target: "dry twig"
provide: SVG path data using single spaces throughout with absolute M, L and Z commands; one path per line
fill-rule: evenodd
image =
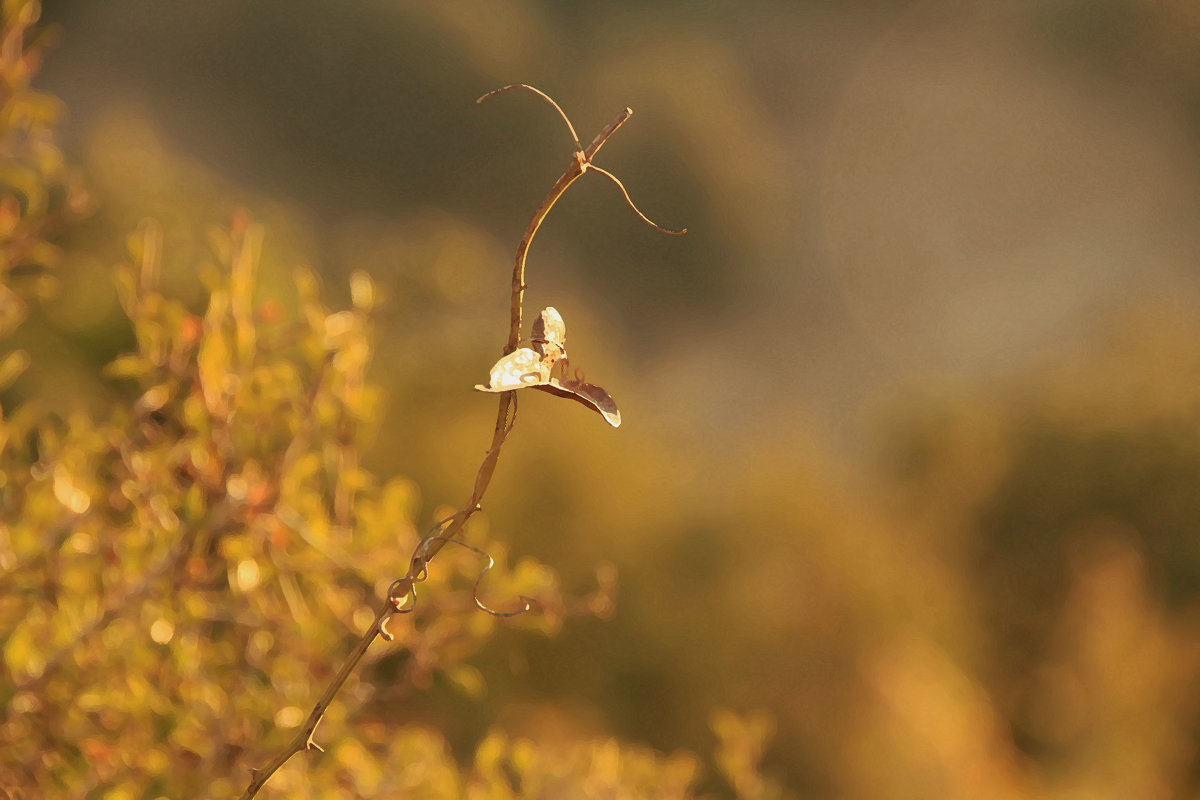
M 415 586 L 426 579 L 429 561 L 448 543 L 459 535 L 472 515 L 481 509 L 481 502 L 493 476 L 503 445 L 515 422 L 517 400 L 515 390 L 500 394 L 492 442 L 479 467 L 470 497 L 456 513 L 434 525 L 419 542 L 410 560 L 408 574 L 392 583 L 386 599 L 369 629 L 365 632 L 312 709 L 296 736 L 264 767 L 252 771 L 252 779 L 241 796 L 242 800 L 254 797 L 271 776 L 294 755 L 302 750 L 321 749 L 314 740 L 314 733 L 328 707 L 378 636 L 390 641 L 393 637 L 386 628 L 393 615 L 412 612 L 416 601 Z M 524 83 L 503 87 L 480 97 L 476 102 L 516 89 L 524 89 L 537 95 L 555 108 L 566 124 L 576 146 L 571 162 L 534 213 L 517 247 L 512 276 L 509 336 L 504 350 L 506 354 L 516 349 L 521 338 L 526 258 L 531 242 L 550 210 L 571 184 L 589 170 L 598 172 L 617 184 L 629 206 L 648 224 L 663 232 L 675 235 L 685 233 L 686 229 L 671 231 L 655 224 L 638 209 L 619 180 L 614 175 L 592 164 L 592 159 L 610 137 L 634 112 L 627 107 L 583 148 L 569 119 L 555 101 L 539 90 Z M 511 615 L 492 611 L 480 603 L 476 594 L 476 603 L 483 610 L 502 616 Z

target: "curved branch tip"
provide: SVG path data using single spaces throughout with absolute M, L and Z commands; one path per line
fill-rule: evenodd
M 563 110 L 550 96 L 538 89 L 528 84 L 511 84 L 489 92 L 477 98 L 476 103 L 480 104 L 486 99 L 514 90 L 523 89 L 535 94 L 554 107 L 566 125 L 578 151 L 583 149 L 573 125 Z
M 674 230 L 665 228 L 652 221 L 635 205 L 627 191 L 620 180 L 613 174 L 601 168 L 589 163 L 588 170 L 596 172 L 606 177 L 614 183 L 620 190 L 626 202 L 633 211 L 647 224 L 661 232 L 670 235 L 682 235 L 687 232 L 687 228 L 683 228 L 679 230 Z

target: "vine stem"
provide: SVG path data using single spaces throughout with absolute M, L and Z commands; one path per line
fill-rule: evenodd
M 515 421 L 516 403 L 515 391 L 501 393 L 491 445 L 480 465 L 470 497 L 463 507 L 448 520 L 435 526 L 419 543 L 410 562 L 408 574 L 393 583 L 387 598 L 369 629 L 364 633 L 312 709 L 305 723 L 293 739 L 264 767 L 252 771 L 251 781 L 241 796 L 241 800 L 253 798 L 275 772 L 299 751 L 320 748 L 313 739 L 314 733 L 329 706 L 379 635 L 391 641 L 386 625 L 392 616 L 413 610 L 408 600 L 416 584 L 424 580 L 427 564 L 447 542 L 460 534 L 469 518 L 480 508 L 480 503 L 492 479 L 502 446 Z M 573 152 L 571 162 L 533 215 L 516 251 L 511 289 L 510 328 L 505 353 L 515 350 L 521 338 L 526 257 L 533 239 L 550 210 L 571 184 L 589 168 L 591 160 L 609 138 L 634 112 L 626 108 L 596 136 L 587 148 Z M 558 108 L 548 96 L 530 86 L 520 84 L 501 89 L 479 98 L 477 102 L 511 89 L 524 88 L 536 93 Z M 559 109 L 573 136 L 575 131 L 564 113 Z

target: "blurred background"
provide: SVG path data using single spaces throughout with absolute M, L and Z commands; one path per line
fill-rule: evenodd
M 769 710 L 777 730 L 764 760 L 765 773 L 802 797 L 1198 797 L 1200 789 L 1200 281 L 1200 6 L 1189 0 L 607 2 L 206 2 L 52 0 L 43 15 L 60 33 L 37 84 L 67 104 L 66 147 L 86 171 L 99 211 L 69 235 L 59 298 L 18 334 L 41 366 L 23 380 L 72 404 L 112 396 L 97 369 L 131 344 L 110 277 L 127 235 L 147 215 L 163 223 L 166 290 L 185 299 L 202 293 L 193 265 L 203 229 L 243 205 L 267 226 L 262 280 L 286 297 L 295 264 L 312 265 L 337 304 L 354 269 L 369 271 L 386 295 L 373 376 L 387 394 L 369 465 L 382 476 L 407 475 L 420 487 L 424 519 L 464 498 L 490 435 L 495 398 L 474 393 L 505 341 L 511 256 L 530 215 L 569 160 L 573 143 L 551 109 L 529 94 L 473 101 L 503 84 L 529 82 L 557 98 L 586 142 L 626 105 L 636 112 L 598 157 L 657 223 L 690 231 L 670 238 L 638 222 L 609 182 L 585 177 L 557 205 L 530 252 L 526 309 L 555 305 L 566 318 L 573 360 L 619 401 L 625 423 L 616 431 L 574 404 L 527 396 L 485 507 L 492 535 L 558 569 L 568 587 L 586 590 L 597 562 L 615 564 L 622 584 L 613 619 L 569 621 L 555 639 L 502 635 L 475 661 L 489 687 L 482 704 L 454 698 L 441 684 L 403 714 L 433 720 L 462 754 L 493 724 L 534 737 L 611 734 L 659 748 L 711 751 L 714 710 Z

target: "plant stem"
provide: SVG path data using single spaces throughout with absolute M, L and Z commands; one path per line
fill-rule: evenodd
M 394 583 L 388 597 L 369 629 L 365 632 L 312 709 L 304 725 L 292 740 L 264 767 L 253 771 L 251 781 L 241 796 L 241 800 L 253 798 L 272 775 L 297 753 L 306 749 L 319 749 L 312 737 L 325 712 L 378 635 L 390 639 L 386 626 L 391 617 L 402 612 L 400 607 L 413 586 L 423 580 L 428 561 L 451 539 L 460 534 L 469 518 L 478 509 L 493 476 L 502 446 L 515 420 L 515 391 L 500 394 L 497 416 L 491 446 L 480 464 L 470 498 L 442 529 L 438 525 L 418 545 L 410 564 L 408 574 Z M 550 210 L 571 184 L 587 170 L 590 160 L 606 141 L 633 113 L 627 107 L 600 132 L 585 150 L 573 153 L 571 162 L 533 215 L 517 248 L 512 277 L 510 327 L 505 353 L 515 350 L 521 337 L 526 257 L 533 239 Z M 427 541 L 434 534 L 440 538 Z

